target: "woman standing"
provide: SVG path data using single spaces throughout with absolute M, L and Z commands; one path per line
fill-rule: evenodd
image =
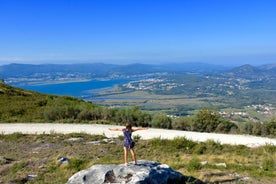
M 124 135 L 124 143 L 123 141 L 124 149 L 124 156 L 125 166 L 127 166 L 128 162 L 128 150 L 129 150 L 132 156 L 132 158 L 135 164 L 137 164 L 137 162 L 134 150 L 135 143 L 133 141 L 131 135 L 132 137 L 132 132 L 134 132 L 140 130 L 146 130 L 149 128 L 132 128 L 132 125 L 128 123 L 126 123 L 126 127 L 122 129 L 123 128 L 109 128 L 109 130 L 114 131 L 122 131 Z

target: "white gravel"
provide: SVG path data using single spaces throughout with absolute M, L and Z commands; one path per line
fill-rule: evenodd
M 187 131 L 170 130 L 150 128 L 148 130 L 144 130 L 138 131 L 133 133 L 133 135 L 140 135 L 142 139 L 162 138 L 167 139 L 172 139 L 176 137 L 185 137 L 191 140 L 196 141 L 202 141 L 213 140 L 222 144 L 245 145 L 251 147 L 255 147 L 264 145 L 269 144 L 276 146 L 276 139 L 244 135 L 219 134 L 215 133 L 203 133 Z M 0 124 L 0 133 L 5 134 L 9 134 L 17 132 L 26 133 L 26 134 L 61 133 L 65 134 L 72 133 L 78 133 L 99 134 L 103 134 L 108 137 L 117 137 L 123 133 L 116 131 L 111 131 L 107 129 L 110 127 L 121 127 L 119 126 L 109 125 L 87 124 L 68 124 L 46 123 L 14 123 L 10 124 Z

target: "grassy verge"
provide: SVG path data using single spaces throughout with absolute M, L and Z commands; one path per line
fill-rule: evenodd
M 66 183 L 69 177 L 78 171 L 89 167 L 95 164 L 119 164 L 123 163 L 123 154 L 121 141 L 121 137 L 114 139 L 107 139 L 104 135 L 70 134 L 55 134 L 27 135 L 19 133 L 8 135 L 0 134 L 0 183 Z M 276 176 L 275 164 L 276 156 L 276 147 L 271 145 L 255 148 L 250 148 L 243 146 L 238 146 L 222 145 L 212 141 L 208 141 L 204 143 L 196 143 L 181 137 L 170 140 L 162 139 L 142 140 L 138 137 L 135 138 L 137 142 L 136 147 L 136 152 L 138 159 L 144 159 L 156 161 L 167 164 L 185 175 L 194 177 L 210 183 L 268 183 L 273 183 Z M 68 158 L 69 162 L 60 162 L 60 158 Z

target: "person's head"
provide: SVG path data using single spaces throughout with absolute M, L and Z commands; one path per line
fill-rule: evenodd
M 132 130 L 132 125 L 130 123 L 126 123 L 126 129 L 128 130 Z

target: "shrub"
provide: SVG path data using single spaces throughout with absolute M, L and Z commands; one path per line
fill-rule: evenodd
M 238 128 L 239 127 L 235 124 L 228 121 L 224 121 L 220 122 L 217 126 L 216 130 L 215 130 L 216 132 L 227 133 L 232 132 L 230 131 L 235 132 Z
M 79 171 L 83 169 L 85 165 L 86 161 L 87 160 L 81 159 L 74 159 L 70 160 L 68 168 L 72 170 Z
M 47 120 L 52 121 L 68 119 L 76 119 L 80 111 L 78 108 L 69 106 L 59 106 L 61 107 L 56 106 L 44 111 L 44 118 Z
M 90 111 L 88 110 L 84 110 L 82 111 L 78 114 L 77 119 L 82 120 L 91 120 L 92 119 L 92 115 Z
M 174 138 L 171 142 L 171 146 L 177 149 L 182 149 L 189 150 L 193 149 L 193 148 L 196 144 L 196 143 L 190 140 L 185 137 L 178 137 Z
M 272 120 L 264 124 L 264 127 L 266 131 L 264 131 L 268 134 L 266 135 L 276 135 L 276 119 L 272 119 Z
M 175 121 L 173 124 L 173 129 L 184 130 L 190 131 L 192 126 L 192 121 L 190 117 L 181 117 L 176 120 Z
M 141 138 L 141 136 L 139 135 L 135 135 L 134 137 L 133 135 L 133 140 L 134 142 L 138 142 Z
M 192 130 L 196 131 L 205 132 L 211 132 L 215 131 L 219 124 L 223 122 L 222 118 L 221 117 L 216 110 L 211 110 L 207 108 L 204 108 L 196 114 L 194 121 L 192 125 Z
M 169 145 L 169 140 L 165 139 L 158 138 L 154 138 L 150 140 L 151 145 L 156 148 L 157 147 L 166 147 L 164 146 Z
M 205 144 L 201 143 L 197 144 L 193 150 L 193 153 L 196 154 L 204 154 L 207 150 L 207 148 Z
M 268 155 L 276 153 L 276 146 L 275 146 L 272 144 L 267 144 L 261 147 L 265 153 L 270 154 Z
M 158 114 L 160 115 L 155 115 L 153 118 L 152 123 L 151 121 L 152 126 L 158 128 L 162 128 L 171 129 L 172 127 L 172 119 L 169 117 L 163 114 Z

